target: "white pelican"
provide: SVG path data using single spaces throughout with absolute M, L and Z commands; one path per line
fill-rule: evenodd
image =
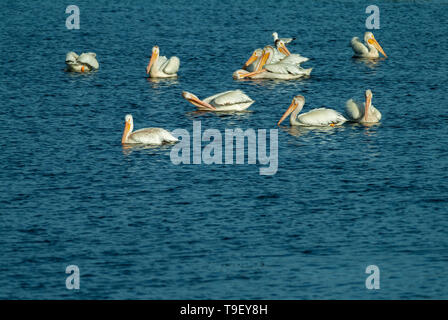
M 66 63 L 69 71 L 76 72 L 86 72 L 95 70 L 99 69 L 99 64 L 96 58 L 96 54 L 92 52 L 83 53 L 79 56 L 74 52 L 68 52 L 66 56 Z
M 263 49 L 259 48 L 254 51 L 251 57 L 247 60 L 242 69 L 252 72 L 261 69 L 261 66 L 267 63 L 269 64 L 278 62 L 291 55 L 291 54 L 284 44 L 283 42 L 277 42 L 275 47 L 267 46 Z M 261 59 L 263 58 L 264 52 L 267 48 L 269 47 L 270 55 L 266 58 L 268 59 L 261 64 Z M 304 62 L 309 59 L 305 58 L 306 60 L 301 61 L 298 63 Z
M 241 90 L 234 90 L 220 93 L 201 100 L 193 94 L 188 92 L 183 91 L 182 95 L 185 99 L 194 105 L 198 107 L 199 110 L 218 111 L 241 111 L 246 109 L 255 102 Z
M 177 73 L 179 69 L 180 63 L 179 58 L 174 56 L 168 59 L 164 56 L 160 56 L 160 51 L 158 46 L 154 46 L 152 49 L 152 54 L 148 65 L 146 69 L 146 73 L 152 78 L 162 78 L 177 77 Z
M 263 51 L 263 56 L 259 60 L 254 72 L 250 72 L 241 69 L 234 72 L 233 77 L 235 79 L 242 79 L 248 77 L 252 79 L 285 79 L 283 80 L 296 79 L 310 75 L 312 68 L 306 69 L 302 68 L 297 62 L 297 56 L 289 56 L 276 63 L 272 63 L 273 57 L 275 54 L 275 49 L 271 46 L 266 46 Z
M 148 128 L 140 129 L 134 132 L 133 131 L 133 116 L 129 114 L 125 116 L 125 126 L 124 131 L 122 137 L 122 144 L 143 144 L 160 145 L 164 143 L 164 142 L 169 143 L 179 141 L 171 133 L 164 129 L 160 128 Z
M 260 69 L 260 61 L 263 56 L 263 50 L 269 50 L 270 54 L 268 60 L 263 64 L 271 64 L 279 62 L 298 65 L 309 60 L 308 58 L 304 57 L 299 54 L 291 54 L 289 50 L 286 47 L 284 41 L 280 39 L 276 41 L 276 47 L 274 48 L 271 46 L 267 46 L 263 49 L 259 48 L 254 51 L 251 57 L 247 60 L 242 69 L 252 72 Z
M 288 63 L 299 64 L 308 61 L 309 59 L 300 55 L 301 54 L 291 54 L 291 53 L 287 48 L 284 41 L 281 39 L 277 39 L 279 40 L 275 41 L 275 46 L 273 55 L 271 59 L 273 59 L 268 63 L 275 63 L 281 61 L 284 63 Z M 269 48 L 268 47 L 272 48 L 272 46 L 266 46 L 265 49 Z
M 350 98 L 346 103 L 346 114 L 349 121 L 361 123 L 375 123 L 380 121 L 382 116 L 380 112 L 372 105 L 372 97 L 373 95 L 370 89 L 365 91 L 365 103 L 363 104 L 357 102 Z
M 364 36 L 364 40 L 365 44 L 361 43 L 358 37 L 353 37 L 350 43 L 352 48 L 354 52 L 354 57 L 367 58 L 378 58 L 379 56 L 378 50 L 387 58 L 386 54 L 380 45 L 375 38 L 372 32 L 366 32 Z
M 276 40 L 281 40 L 286 44 L 290 43 L 294 40 L 296 40 L 295 36 L 294 38 L 278 38 L 278 33 L 276 32 L 275 31 L 272 35 L 274 39 L 274 42 L 278 41 Z
M 303 107 L 305 103 L 305 99 L 302 95 L 298 95 L 293 98 L 292 102 L 277 124 L 278 125 L 291 114 L 290 121 L 290 125 L 301 126 L 330 126 L 341 125 L 348 120 L 340 113 L 332 109 L 322 108 L 314 109 L 308 112 L 302 114 L 298 116 Z
M 289 50 L 286 48 L 284 40 L 280 39 L 278 39 L 275 43 L 276 48 L 278 52 L 284 55 L 280 60 L 284 63 L 300 64 L 309 60 L 308 58 L 304 57 L 299 54 L 291 54 Z M 271 63 L 273 63 L 278 62 L 274 59 Z

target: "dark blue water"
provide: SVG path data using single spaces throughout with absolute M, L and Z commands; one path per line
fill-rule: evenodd
M 371 65 L 353 60 L 348 43 L 352 36 L 364 36 L 367 1 L 274 1 L 211 1 L 75 1 L 80 9 L 80 30 L 66 30 L 65 23 L 67 2 L 39 1 L 2 2 L 0 13 L 0 43 L 2 62 L 0 70 L 0 182 L 0 232 L 1 236 L 0 299 L 349 299 L 448 299 L 448 216 L 448 187 L 447 34 L 448 6 L 445 2 L 379 1 L 381 29 L 373 32 L 390 58 Z M 286 121 L 279 131 L 278 172 L 272 176 L 259 175 L 259 165 L 172 165 L 169 147 L 124 150 L 120 143 L 125 114 L 133 113 L 136 128 L 156 126 L 171 130 L 183 128 L 191 132 L 193 120 L 201 121 L 203 130 L 211 128 L 273 129 L 295 94 L 306 96 L 305 110 L 325 106 L 342 111 L 347 98 L 361 98 L 368 87 L 374 92 L 373 103 L 384 115 L 379 126 L 350 125 L 322 130 L 291 129 Z M 271 43 L 273 30 L 281 36 L 298 36 L 298 40 L 288 48 L 312 59 L 303 66 L 314 67 L 311 78 L 297 81 L 234 81 L 231 74 L 242 65 L 254 49 Z M 256 101 L 250 108 L 251 113 L 235 115 L 195 114 L 194 107 L 180 97 L 184 89 L 203 97 L 231 89 L 242 89 Z M 177 81 L 148 81 L 144 73 L 153 44 L 160 46 L 162 55 L 180 57 L 181 65 Z M 93 74 L 81 75 L 64 72 L 66 52 L 96 51 L 101 70 Z M 65 288 L 65 267 L 75 263 L 81 271 L 81 289 L 73 292 Z M 381 269 L 381 290 L 366 290 L 366 267 L 372 263 Z

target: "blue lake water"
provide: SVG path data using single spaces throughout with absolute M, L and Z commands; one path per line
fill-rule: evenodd
M 66 30 L 66 6 L 73 3 L 57 1 L 17 1 L 0 3 L 0 43 L 2 62 L 0 70 L 0 182 L 0 299 L 425 299 L 448 298 L 448 165 L 447 36 L 448 2 L 376 1 L 380 11 L 380 29 L 373 32 L 389 58 L 370 65 L 351 58 L 350 38 L 364 35 L 367 2 L 357 1 L 192 1 L 75 1 L 80 10 L 80 30 Z M 363 99 L 364 90 L 372 89 L 374 105 L 383 113 L 381 124 L 372 126 L 350 125 L 327 129 L 293 129 L 286 120 L 278 132 L 278 172 L 272 176 L 259 175 L 260 165 L 174 165 L 170 160 L 170 147 L 125 150 L 120 143 L 125 114 L 132 112 L 136 129 L 153 126 L 173 130 L 181 127 L 192 133 L 193 121 L 201 121 L 202 129 L 273 129 L 294 95 L 303 94 L 307 100 L 303 111 L 324 106 L 342 111 L 348 98 Z M 312 59 L 302 66 L 314 68 L 310 78 L 296 81 L 234 81 L 231 73 L 242 66 L 254 49 L 271 43 L 273 30 L 282 37 L 297 36 L 297 40 L 287 48 Z M 248 113 L 231 115 L 199 114 L 180 95 L 186 89 L 202 98 L 222 91 L 241 89 L 256 101 Z M 159 45 L 162 55 L 180 57 L 181 65 L 177 80 L 149 81 L 144 73 L 153 45 Z M 64 72 L 66 52 L 96 52 L 101 69 L 96 73 L 79 75 Z M 67 291 L 65 267 L 77 264 L 81 274 L 81 290 Z M 381 290 L 366 290 L 367 265 L 379 266 Z

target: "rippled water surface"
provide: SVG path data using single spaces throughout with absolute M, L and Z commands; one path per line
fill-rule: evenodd
M 0 298 L 7 299 L 325 299 L 419 299 L 448 298 L 448 225 L 447 210 L 448 188 L 447 36 L 448 5 L 444 2 L 379 1 L 381 29 L 373 32 L 390 58 L 371 63 L 353 60 L 349 40 L 354 36 L 364 36 L 367 2 L 357 1 L 192 1 L 75 1 L 81 10 L 80 30 L 67 30 L 65 25 L 67 1 L 7 1 L 1 3 L 0 134 L 0 229 L 1 239 Z M 373 103 L 384 115 L 379 126 L 348 125 L 327 129 L 293 129 L 286 120 L 278 133 L 278 172 L 272 176 L 259 175 L 260 165 L 174 165 L 170 160 L 170 146 L 124 150 L 120 143 L 125 114 L 133 113 L 136 128 L 155 126 L 173 130 L 180 127 L 192 132 L 194 120 L 201 121 L 202 129 L 273 129 L 295 94 L 306 96 L 305 110 L 325 106 L 342 111 L 348 97 L 361 99 L 366 88 L 373 90 Z M 310 79 L 295 81 L 234 81 L 232 75 L 255 49 L 271 43 L 273 30 L 284 36 L 299 37 L 288 49 L 311 58 L 304 66 L 314 68 Z M 255 101 L 248 113 L 231 115 L 199 114 L 180 95 L 184 89 L 203 97 L 231 89 L 242 89 Z M 180 57 L 181 66 L 177 80 L 150 81 L 144 76 L 152 46 L 158 44 L 163 55 Z M 64 72 L 67 51 L 96 51 L 100 65 L 98 73 L 78 75 Z M 76 264 L 81 271 L 81 289 L 75 292 L 65 289 L 65 266 Z M 381 290 L 367 290 L 365 268 L 373 263 L 381 269 Z

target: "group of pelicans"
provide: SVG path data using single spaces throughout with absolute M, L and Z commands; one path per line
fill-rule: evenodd
M 312 68 L 305 69 L 301 67 L 301 63 L 307 62 L 309 59 L 298 54 L 292 54 L 285 46 L 296 38 L 279 38 L 275 31 L 272 35 L 274 39 L 274 45 L 268 45 L 263 48 L 256 49 L 240 70 L 233 72 L 233 79 L 275 79 L 290 80 L 310 76 Z M 329 126 L 338 126 L 346 122 L 371 123 L 380 122 L 381 114 L 372 104 L 372 90 L 365 90 L 365 101 L 361 103 L 350 99 L 346 102 L 345 115 L 333 109 L 323 108 L 314 109 L 299 115 L 305 103 L 305 98 L 301 95 L 294 96 L 290 105 L 276 125 L 280 125 L 289 115 L 291 125 L 316 127 Z M 192 93 L 182 92 L 182 97 L 202 111 L 223 112 L 242 111 L 250 107 L 255 102 L 241 90 L 233 90 L 216 94 L 202 100 Z M 122 144 L 143 144 L 160 145 L 164 143 L 171 143 L 179 141 L 170 132 L 161 128 L 146 128 L 133 131 L 133 116 L 128 114 L 125 118 L 125 126 L 122 138 Z M 176 77 L 180 66 L 180 60 L 176 57 L 167 58 L 160 55 L 160 50 L 158 46 L 154 46 L 146 71 L 150 78 L 169 78 Z M 356 36 L 350 42 L 355 58 L 374 59 L 379 58 L 379 52 L 387 58 L 386 54 L 375 38 L 372 32 L 365 32 L 363 44 Z M 67 71 L 78 72 L 88 72 L 98 70 L 99 66 L 95 53 L 90 52 L 79 55 L 70 51 L 66 56 Z

